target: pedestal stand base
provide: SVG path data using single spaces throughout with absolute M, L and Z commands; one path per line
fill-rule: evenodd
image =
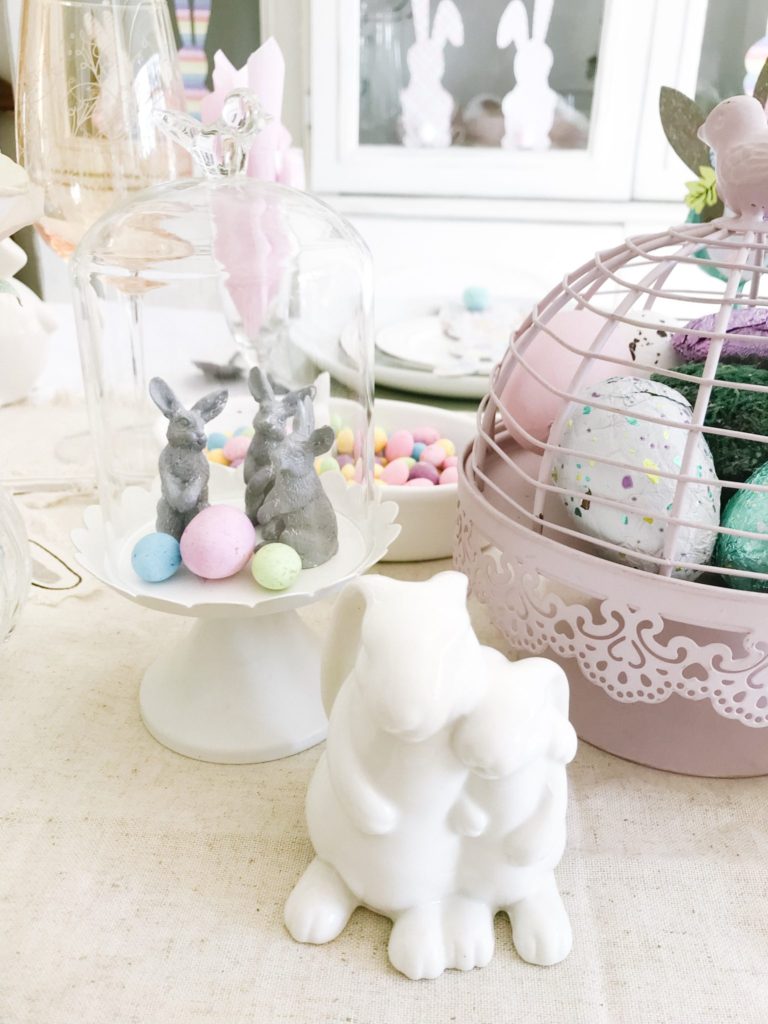
M 239 764 L 263 762 L 290 755 L 313 746 L 325 738 L 327 723 L 320 696 L 320 643 L 294 610 L 280 613 L 250 617 L 199 619 L 183 642 L 157 660 L 144 675 L 140 691 L 140 710 L 146 728 L 162 745 L 189 757 L 216 763 Z

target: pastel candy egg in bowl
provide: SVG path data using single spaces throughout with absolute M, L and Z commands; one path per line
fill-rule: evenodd
M 457 478 L 450 473 L 446 481 L 440 481 L 441 473 L 430 460 L 423 457 L 430 445 L 436 445 L 440 439 L 450 439 L 458 453 L 462 453 L 475 434 L 475 416 L 407 402 L 376 400 L 374 414 L 376 425 L 390 435 L 409 433 L 421 458 L 414 464 L 404 485 L 383 487 L 383 497 L 398 503 L 397 521 L 402 532 L 390 546 L 382 561 L 415 561 L 448 557 L 452 554 L 455 534 L 458 500 Z M 451 463 L 443 472 L 452 467 L 455 474 L 455 457 L 448 446 L 444 447 L 442 464 Z
M 458 498 L 457 458 L 475 434 L 474 416 L 408 402 L 376 400 L 374 412 L 374 447 L 384 459 L 387 449 L 394 458 L 378 471 L 377 490 L 383 500 L 397 502 L 399 510 L 397 520 L 401 532 L 384 557 L 383 561 L 411 561 L 448 557 L 452 554 Z M 322 474 L 338 472 L 349 482 L 361 482 L 352 453 L 357 441 L 347 424 L 352 421 L 353 403 L 341 398 L 330 398 L 329 420 L 336 429 L 335 457 L 331 452 L 318 458 L 315 469 Z M 234 502 L 242 489 L 243 468 L 211 461 L 211 478 L 216 481 L 216 493 Z M 221 418 L 226 429 L 235 435 L 245 410 L 237 407 Z M 414 477 L 424 482 L 412 486 Z M 411 456 L 415 449 L 418 461 Z

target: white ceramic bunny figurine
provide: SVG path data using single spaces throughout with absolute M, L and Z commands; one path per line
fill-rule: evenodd
M 408 49 L 407 60 L 410 73 L 409 85 L 400 94 L 404 145 L 414 147 L 447 147 L 451 145 L 452 137 L 451 125 L 454 108 L 453 96 L 442 86 L 442 78 L 445 70 L 444 49 L 448 41 L 455 47 L 463 46 L 464 30 L 461 15 L 453 0 L 439 0 L 430 36 L 429 0 L 413 0 L 412 5 L 416 42 Z
M 504 98 L 502 103 L 505 125 L 505 134 L 501 144 L 506 148 L 534 150 L 548 149 L 557 102 L 557 93 L 549 87 L 549 75 L 553 62 L 552 51 L 545 41 L 550 22 L 554 0 L 534 0 L 532 30 L 529 34 L 528 16 L 523 0 L 511 0 L 501 16 L 497 31 L 497 46 L 503 50 L 514 43 L 516 50 L 514 61 L 515 86 Z
M 564 849 L 565 763 L 576 745 L 563 708 L 568 686 L 558 666 L 541 659 L 515 664 L 476 640 L 466 607 L 466 576 L 448 571 L 422 583 L 407 583 L 371 576 L 348 586 L 337 603 L 324 654 L 323 695 L 330 721 L 327 746 L 313 777 L 307 794 L 307 821 L 316 856 L 288 899 L 284 917 L 291 936 L 300 941 L 324 944 L 340 934 L 355 908 L 363 905 L 394 920 L 388 951 L 391 964 L 410 978 L 436 977 L 448 968 L 469 969 L 489 963 L 494 951 L 493 914 L 500 908 L 509 912 L 519 953 L 534 963 L 551 963 L 568 952 L 571 932 L 551 874 Z M 430 620 L 448 640 L 436 654 Z

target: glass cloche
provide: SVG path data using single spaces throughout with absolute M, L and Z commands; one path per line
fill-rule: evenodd
M 341 586 L 379 560 L 397 534 L 395 502 L 381 501 L 373 480 L 371 258 L 356 232 L 334 211 L 310 195 L 243 176 L 249 144 L 269 121 L 251 92 L 240 89 L 226 99 L 219 123 L 209 127 L 177 113 L 162 114 L 163 126 L 196 157 L 203 177 L 153 187 L 108 214 L 86 233 L 72 260 L 78 329 L 99 481 L 99 505 L 86 510 L 84 526 L 72 535 L 81 565 L 120 594 L 141 604 L 196 619 L 188 633 L 145 670 L 138 699 L 144 724 L 161 743 L 185 755 L 221 763 L 258 762 L 288 755 L 321 741 L 327 728 L 320 687 L 320 639 L 296 611 Z
M 243 502 L 245 470 L 238 457 L 228 460 L 226 441 L 260 429 L 256 418 L 265 386 L 273 397 L 298 392 L 302 431 L 331 425 L 335 440 L 314 462 L 331 493 L 355 492 L 354 543 L 335 555 L 346 578 L 368 564 L 374 536 L 371 418 L 373 383 L 372 274 L 370 255 L 357 233 L 339 214 L 309 194 L 244 176 L 249 146 L 268 122 L 254 94 L 240 90 L 229 95 L 218 124 L 206 127 L 185 115 L 169 112 L 160 116 L 169 135 L 192 152 L 203 176 L 150 188 L 106 215 L 87 233 L 72 259 L 82 363 L 94 441 L 107 555 L 111 568 L 135 583 L 129 556 L 138 537 L 152 525 L 138 519 L 137 505 L 147 509 L 150 520 L 159 495 L 159 458 L 171 440 L 167 416 L 150 395 L 150 381 L 161 377 L 180 406 L 188 410 L 206 394 L 227 388 L 226 407 L 206 424 L 210 501 Z M 159 602 L 174 593 L 175 578 L 151 591 Z M 296 428 L 297 404 L 279 425 L 290 435 Z M 136 497 L 137 488 L 153 500 Z

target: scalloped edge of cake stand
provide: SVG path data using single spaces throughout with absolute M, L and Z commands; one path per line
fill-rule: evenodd
M 176 752 L 203 761 L 233 764 L 258 763 L 284 757 L 315 745 L 325 737 L 327 722 L 320 698 L 320 640 L 295 611 L 335 592 L 379 561 L 399 532 L 396 502 L 375 500 L 367 508 L 372 517 L 370 541 L 366 543 L 358 524 L 366 509 L 362 487 L 349 487 L 339 474 L 323 474 L 323 483 L 341 520 L 346 518 L 348 531 L 359 530 L 360 552 L 350 560 L 343 551 L 324 566 L 303 571 L 294 588 L 275 594 L 266 593 L 242 573 L 231 579 L 210 583 L 191 577 L 146 585 L 133 574 L 124 549 L 117 559 L 118 571 L 109 557 L 106 528 L 99 505 L 85 509 L 85 526 L 71 533 L 79 563 L 100 581 L 126 598 L 151 608 L 197 619 L 187 636 L 163 654 L 145 671 L 140 688 L 140 710 L 145 725 L 156 740 Z M 125 550 L 153 523 L 155 496 L 145 490 L 127 489 L 123 497 L 124 509 L 137 527 L 123 543 Z M 212 494 L 212 499 L 236 501 L 233 494 Z

